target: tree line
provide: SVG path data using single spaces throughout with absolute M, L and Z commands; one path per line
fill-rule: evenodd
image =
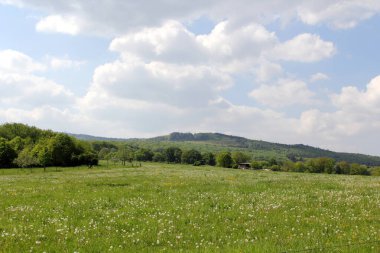
M 194 149 L 187 150 L 183 150 L 177 147 L 171 147 L 153 150 L 146 148 L 142 148 L 135 146 L 126 144 L 117 146 L 104 142 L 103 145 L 96 143 L 92 144 L 95 150 L 97 150 L 99 159 L 104 160 L 108 162 L 120 162 L 123 166 L 127 162 L 132 163 L 133 161 L 142 162 L 149 162 L 147 161 L 155 162 L 178 163 L 191 164 L 196 166 L 205 165 L 215 166 L 216 164 L 215 155 L 211 152 L 206 152 L 202 153 Z
M 152 150 L 148 148 L 140 148 L 139 146 L 127 144 L 117 145 L 106 142 L 92 142 L 93 148 L 98 151 L 99 159 L 116 162 L 120 162 L 124 165 L 128 162 L 138 161 L 139 162 L 145 161 L 173 163 L 191 164 L 195 166 L 205 165 L 216 166 L 227 168 L 238 168 L 240 164 L 249 164 L 250 169 L 258 170 L 263 169 L 275 171 L 300 172 L 338 174 L 365 175 L 370 175 L 372 170 L 378 172 L 380 168 L 370 168 L 365 165 L 361 165 L 356 163 L 350 163 L 343 161 L 337 161 L 331 158 L 324 157 L 312 158 L 307 158 L 297 161 L 285 160 L 280 160 L 273 157 L 266 160 L 253 160 L 251 155 L 247 153 L 239 151 L 232 152 L 226 151 L 216 153 L 210 152 L 204 152 L 202 153 L 195 149 L 182 150 L 180 147 L 174 147 L 160 148 Z
M 193 148 L 185 150 L 175 146 L 153 149 L 141 147 L 137 145 L 118 142 L 96 141 L 81 141 L 63 133 L 58 133 L 48 130 L 43 130 L 23 124 L 7 124 L 0 125 L 0 168 L 21 167 L 75 166 L 82 165 L 97 165 L 99 159 L 122 164 L 147 161 L 158 162 L 191 164 L 196 166 L 205 165 L 216 166 L 228 168 L 238 168 L 241 163 L 249 164 L 251 169 L 264 169 L 276 171 L 322 173 L 337 174 L 348 174 L 359 175 L 380 174 L 380 168 L 369 168 L 364 165 L 342 161 L 337 161 L 331 158 L 324 157 L 312 158 L 304 158 L 296 156 L 289 156 L 287 160 L 274 158 L 258 160 L 252 159 L 252 154 L 239 151 L 231 152 L 227 151 L 217 152 L 201 152 Z
M 23 124 L 14 123 L 12 124 L 8 123 L 0 126 L 0 168 L 21 167 L 21 168 L 30 167 L 67 166 L 71 166 L 86 165 L 90 166 L 98 164 L 98 158 L 96 153 L 88 142 L 80 141 L 63 133 L 58 133 L 48 130 L 43 130 Z

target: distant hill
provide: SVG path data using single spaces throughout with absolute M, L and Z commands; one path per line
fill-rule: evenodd
M 132 139 L 116 138 L 102 137 L 89 135 L 85 134 L 80 134 L 66 133 L 69 135 L 76 138 L 81 140 L 92 141 L 109 141 L 114 142 L 112 141 L 118 142 L 122 142 L 127 141 Z
M 110 138 L 98 137 L 87 135 L 80 135 L 70 134 L 79 139 L 93 141 L 102 141 L 123 142 L 142 147 L 149 148 L 153 150 L 162 149 L 171 146 L 177 146 L 183 149 L 189 149 L 193 148 L 203 152 L 207 151 L 218 152 L 223 150 L 236 151 L 243 151 L 251 154 L 254 159 L 266 159 L 274 157 L 281 160 L 285 160 L 289 159 L 294 161 L 307 158 L 324 157 L 329 157 L 339 161 L 346 161 L 350 163 L 357 163 L 372 166 L 380 166 L 380 157 L 361 154 L 357 154 L 331 151 L 301 144 L 290 145 L 284 144 L 274 143 L 258 140 L 251 140 L 246 138 L 218 133 L 183 133 L 175 132 L 168 135 L 145 139 L 128 139 Z

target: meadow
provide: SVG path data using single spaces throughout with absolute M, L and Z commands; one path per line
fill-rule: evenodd
M 356 176 L 225 169 L 217 167 L 163 164 L 157 163 L 143 163 L 141 167 L 125 167 L 113 166 L 108 168 L 104 165 L 90 169 L 84 167 L 74 168 L 50 168 L 45 172 L 41 169 L 26 170 L 18 169 L 0 169 L 0 252 L 380 252 L 380 177 Z

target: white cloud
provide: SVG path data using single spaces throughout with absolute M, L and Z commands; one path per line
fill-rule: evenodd
M 91 1 L 65 0 L 48 1 L 44 0 L 0 0 L 0 2 L 38 10 L 45 14 L 36 25 L 37 31 L 63 33 L 73 35 L 98 35 L 113 38 L 110 49 L 120 55 L 119 59 L 104 64 L 96 69 L 87 94 L 79 98 L 61 85 L 45 78 L 36 76 L 35 72 L 45 70 L 46 66 L 17 51 L 0 51 L 0 121 L 21 121 L 39 126 L 60 130 L 118 137 L 151 136 L 176 131 L 215 131 L 272 141 L 289 143 L 300 142 L 341 150 L 377 150 L 373 144 L 369 149 L 367 132 L 377 138 L 380 125 L 379 113 L 379 81 L 375 78 L 364 91 L 354 87 L 344 87 L 340 93 L 331 97 L 331 103 L 336 106 L 335 111 L 324 112 L 319 109 L 311 109 L 293 117 L 277 112 L 278 108 L 297 105 L 315 105 L 316 96 L 296 75 L 288 74 L 281 61 L 314 62 L 332 57 L 337 50 L 332 42 L 324 40 L 315 34 L 299 34 L 285 43 L 264 26 L 271 22 L 291 22 L 297 18 L 310 25 L 326 24 L 335 28 L 350 28 L 379 11 L 378 1 L 342 1 L 334 0 L 308 1 L 282 1 L 278 0 L 260 1 L 241 0 L 203 1 L 138 1 L 100 0 L 94 5 Z M 247 106 L 238 106 L 221 97 L 222 91 L 234 85 L 236 76 L 241 74 L 263 84 L 251 92 L 250 96 L 271 109 L 263 109 Z M 210 34 L 197 35 L 189 31 L 184 25 L 202 16 L 210 18 L 216 25 Z M 78 67 L 82 63 L 66 58 L 52 58 L 47 65 L 53 69 Z M 321 72 L 311 77 L 311 81 L 323 80 L 327 77 Z
M 112 96 L 128 99 L 135 99 L 153 102 L 163 102 L 169 104 L 180 106 L 206 106 L 209 102 L 217 97 L 218 91 L 222 90 L 230 86 L 232 82 L 231 78 L 227 75 L 213 68 L 205 66 L 177 65 L 169 64 L 158 62 L 152 62 L 148 64 L 142 63 L 132 63 L 124 61 L 117 61 L 97 68 L 94 75 L 94 82 L 89 90 L 98 93 L 106 93 Z
M 159 27 L 149 28 L 143 29 L 135 33 L 129 33 L 123 36 L 115 38 L 110 45 L 110 50 L 120 52 L 124 58 L 129 60 L 132 55 L 147 62 L 154 61 L 163 61 L 173 63 L 186 63 L 204 61 L 205 59 L 203 49 L 196 40 L 196 36 L 188 31 L 183 25 L 176 21 L 169 21 Z
M 303 112 L 301 116 L 298 130 L 301 135 L 308 142 L 330 147 L 336 150 L 356 152 L 364 152 L 379 155 L 375 146 L 379 144 L 375 140 L 380 139 L 380 76 L 377 76 L 367 85 L 366 90 L 361 91 L 352 86 L 343 87 L 340 93 L 331 96 L 331 103 L 335 105 L 336 110 L 329 112 L 325 112 L 315 109 Z
M 319 73 L 321 72 L 313 74 L 310 78 L 310 82 L 315 82 L 319 81 L 328 80 L 329 78 L 329 76 L 323 73 Z
M 281 65 L 267 61 L 268 60 L 262 60 L 257 67 L 253 70 L 256 76 L 256 80 L 261 83 L 269 81 L 277 78 L 282 75 L 284 71 Z
M 307 24 L 312 25 L 316 25 L 322 23 L 326 23 L 332 27 L 338 29 L 347 29 L 355 27 L 361 21 L 368 19 L 376 14 L 380 12 L 380 2 L 376 0 L 353 0 L 349 1 L 320 1 L 316 2 L 308 3 L 298 8 L 298 14 L 301 20 Z
M 110 49 L 119 53 L 121 58 L 97 68 L 94 74 L 93 81 L 85 100 L 91 100 L 93 104 L 101 105 L 101 101 L 119 101 L 120 105 L 132 103 L 137 105 L 155 103 L 160 105 L 183 110 L 202 108 L 215 106 L 214 101 L 218 101 L 222 90 L 229 89 L 234 83 L 234 75 L 239 72 L 251 71 L 252 66 L 258 66 L 254 71 L 258 80 L 267 80 L 274 79 L 283 74 L 282 67 L 278 64 L 265 59 L 265 55 L 271 55 L 271 52 L 281 45 L 274 33 L 267 30 L 262 26 L 254 23 L 237 27 L 227 21 L 217 24 L 210 34 L 202 35 L 196 35 L 190 32 L 181 24 L 175 21 L 167 21 L 162 26 L 144 29 L 137 32 L 132 32 L 120 37 L 115 38 L 110 45 Z M 275 86 L 263 86 L 259 89 L 252 92 L 251 95 L 264 104 L 269 104 L 274 107 L 297 104 L 310 104 L 314 94 L 307 87 L 305 83 L 293 80 L 282 80 Z M 323 42 L 319 38 L 318 42 Z M 302 41 L 297 44 L 302 45 Z M 109 105 L 104 105 L 107 109 Z
M 305 34 L 301 34 L 288 41 L 285 42 L 277 46 L 272 53 L 275 58 L 282 60 L 292 61 L 307 62 L 312 62 L 319 61 L 326 58 L 332 57 L 336 51 L 333 42 L 323 41 L 318 35 L 312 34 Z
M 78 69 L 86 63 L 85 61 L 72 60 L 67 56 L 63 57 L 63 58 L 51 56 L 46 56 L 46 61 L 47 59 L 48 64 L 53 70 L 68 69 Z
M 72 35 L 78 35 L 80 31 L 80 21 L 78 17 L 72 16 L 51 15 L 41 19 L 36 25 L 36 30 L 40 32 L 54 33 L 54 32 L 67 34 Z
M 241 60 L 247 57 L 256 57 L 260 55 L 262 51 L 272 46 L 277 42 L 277 38 L 274 32 L 270 32 L 260 24 L 254 23 L 247 24 L 243 26 L 235 26 L 232 22 L 224 21 L 217 24 L 210 34 L 197 36 L 198 41 L 216 57 L 229 59 L 237 58 Z
M 12 73 L 28 73 L 45 70 L 46 67 L 42 64 L 38 63 L 28 56 L 20 52 L 13 50 L 8 50 L 10 49 L 6 50 L 0 51 L 0 74 L 1 72 Z
M 69 103 L 74 101 L 74 96 L 70 91 L 66 90 L 63 86 L 59 85 L 54 82 L 44 78 L 26 74 L 10 74 L 0 73 L 0 87 L 2 91 L 0 99 L 0 106 L 7 108 L 16 106 L 26 108 L 31 108 L 43 105 L 49 105 L 61 107 L 65 107 Z
M 201 69 L 185 66 L 181 69 L 170 69 L 171 65 L 162 63 L 130 63 L 119 60 L 98 68 L 95 74 L 92 86 L 84 98 L 75 98 L 61 86 L 51 81 L 28 74 L 2 74 L 0 80 L 1 90 L 10 94 L 2 93 L 0 97 L 0 122 L 19 121 L 45 128 L 49 128 L 60 131 L 79 132 L 105 136 L 121 137 L 152 136 L 163 134 L 173 131 L 188 131 L 195 132 L 208 131 L 219 132 L 284 143 L 304 143 L 334 150 L 364 152 L 374 154 L 377 143 L 372 141 L 379 138 L 380 116 L 380 76 L 375 78 L 368 84 L 366 89 L 361 91 L 356 88 L 344 87 L 340 93 L 330 97 L 337 107 L 335 111 L 325 112 L 315 109 L 304 111 L 298 119 L 269 109 L 260 109 L 248 106 L 237 106 L 219 97 L 217 89 L 222 88 L 215 82 L 208 87 L 208 96 L 200 99 L 200 105 L 207 103 L 207 106 L 194 106 L 189 99 L 183 104 L 176 99 L 187 99 L 186 95 L 193 100 L 202 94 L 194 92 L 187 93 L 186 79 L 190 76 L 197 76 L 192 78 L 204 78 L 212 76 L 207 68 Z M 262 86 L 252 93 L 271 107 L 291 105 L 294 101 L 307 104 L 314 98 L 304 82 L 285 79 L 272 86 Z M 155 84 L 158 78 L 159 88 L 152 87 L 155 94 L 161 88 L 156 98 L 146 98 L 144 93 L 134 94 L 141 84 L 149 93 L 150 82 L 140 82 L 139 86 L 122 85 L 124 77 L 136 72 L 135 68 L 140 68 L 150 75 L 151 81 Z M 177 73 L 172 77 L 168 78 L 167 73 Z M 119 86 L 113 86 L 115 82 L 120 82 Z M 165 98 L 164 92 L 170 92 Z M 180 87 L 172 86 L 172 82 Z
M 340 94 L 336 94 L 332 95 L 332 100 L 335 106 L 342 110 L 347 111 L 354 113 L 365 114 L 380 114 L 380 76 L 378 76 L 373 79 L 370 82 L 366 87 L 366 90 L 362 91 L 358 90 L 358 88 L 354 86 L 343 87 Z
M 74 100 L 74 95 L 62 86 L 48 79 L 34 75 L 32 72 L 44 70 L 45 66 L 37 62 L 30 57 L 20 52 L 12 50 L 6 50 L 4 51 L 0 51 L 0 86 L 1 90 L 0 99 L 0 106 L 4 108 L 10 108 L 14 107 L 29 108 L 43 105 L 64 106 L 69 102 Z
M 167 21 L 166 23 L 158 27 L 144 29 L 135 33 L 129 33 L 123 36 L 115 38 L 110 45 L 111 50 L 121 53 L 122 58 L 129 61 L 133 59 L 141 60 L 148 63 L 152 61 L 158 61 L 170 63 L 185 64 L 203 64 L 212 65 L 230 72 L 234 72 L 248 68 L 259 59 L 263 51 L 272 49 L 278 43 L 277 38 L 274 33 L 267 30 L 261 25 L 253 23 L 238 27 L 234 27 L 229 21 L 224 21 L 216 25 L 210 34 L 202 35 L 196 35 L 188 31 L 183 25 L 176 21 Z
M 1 0 L 0 3 L 14 5 L 20 7 L 36 9 L 48 14 L 39 21 L 36 27 L 38 31 L 49 32 L 55 32 L 76 35 L 80 33 L 93 34 L 112 37 L 146 27 L 161 24 L 167 20 L 178 20 L 182 22 L 189 22 L 202 16 L 206 16 L 217 22 L 227 19 L 241 25 L 245 23 L 269 23 L 275 21 L 286 23 L 298 19 L 309 25 L 326 24 L 335 28 L 344 29 L 354 27 L 360 22 L 380 12 L 380 4 L 378 0 L 332 0 L 308 1 L 298 0 L 288 1 L 274 0 L 262 1 L 240 0 L 210 0 L 206 2 L 201 0 L 187 1 L 171 1 L 159 0 L 152 2 L 127 0 L 123 1 L 115 0 L 98 0 L 95 5 L 91 1 L 79 0 L 57 0 L 53 1 L 41 0 Z
M 285 79 L 280 81 L 274 85 L 262 85 L 258 88 L 252 91 L 249 95 L 256 100 L 262 104 L 266 105 L 270 107 L 281 107 L 299 104 L 304 104 L 309 105 L 313 103 L 313 97 L 315 94 L 308 89 L 307 85 L 303 82 L 298 80 Z
M 98 126 L 113 122 L 115 126 L 123 126 L 123 132 L 134 133 L 138 136 L 161 134 L 173 131 L 220 131 L 243 135 L 251 137 L 250 128 L 259 131 L 259 125 L 268 129 L 268 134 L 264 133 L 256 137 L 264 139 L 274 133 L 285 132 L 287 137 L 296 136 L 293 128 L 275 129 L 280 122 L 292 126 L 297 119 L 289 119 L 284 115 L 273 111 L 244 106 L 235 106 L 221 97 L 221 91 L 230 88 L 234 83 L 234 75 L 240 72 L 245 73 L 253 71 L 257 80 L 273 80 L 274 86 L 264 86 L 250 94 L 264 103 L 274 107 L 313 103 L 313 94 L 303 82 L 291 79 L 276 80 L 285 73 L 282 67 L 272 59 L 266 59 L 281 43 L 273 32 L 266 30 L 263 26 L 254 23 L 238 26 L 228 21 L 219 22 L 210 34 L 196 35 L 187 30 L 183 25 L 175 21 L 167 21 L 161 26 L 147 28 L 115 38 L 110 45 L 110 49 L 120 54 L 119 59 L 96 68 L 88 94 L 80 101 L 81 113 L 96 121 Z M 109 130 L 114 134 L 119 130 Z

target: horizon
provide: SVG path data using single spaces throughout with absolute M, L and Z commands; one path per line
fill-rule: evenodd
M 380 24 L 380 2 L 375 0 L 363 1 L 358 0 L 289 1 L 270 0 L 265 2 L 240 0 L 177 2 L 158 1 L 151 3 L 112 0 L 99 2 L 94 6 L 83 0 L 58 1 L 14 0 L 0 0 L 0 113 L 0 123 L 17 122 L 59 132 L 76 133 L 108 138 L 152 138 L 174 132 L 207 133 L 219 133 L 251 139 L 290 145 L 302 144 L 323 149 L 380 156 L 377 142 L 380 138 L 380 49 L 380 35 L 377 31 Z

